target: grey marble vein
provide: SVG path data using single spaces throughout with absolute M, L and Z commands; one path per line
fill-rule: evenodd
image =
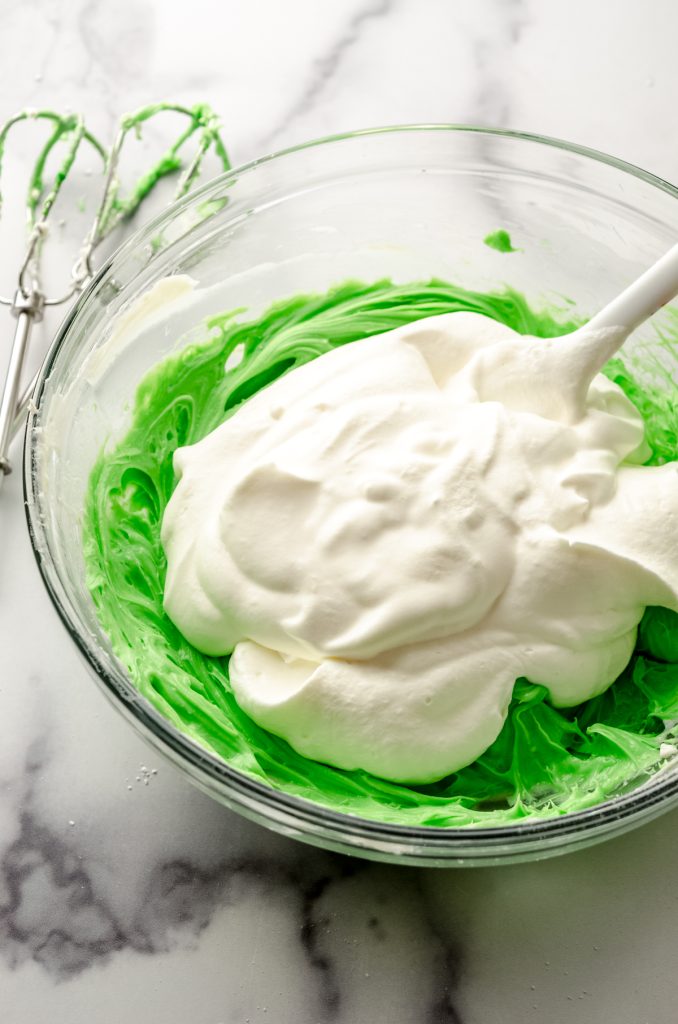
M 463 944 L 459 942 L 452 942 L 438 925 L 430 903 L 430 897 L 420 883 L 420 873 L 417 882 L 425 922 L 431 937 L 433 988 L 433 996 L 429 1006 L 426 1024 L 463 1024 L 459 1011 L 454 1002 L 454 996 L 460 985 L 462 977 L 464 958 Z
M 124 947 L 127 941 L 117 924 L 110 908 L 96 898 L 88 873 L 75 853 L 57 837 L 38 824 L 28 812 L 21 815 L 21 832 L 2 857 L 1 868 L 9 899 L 0 911 L 0 947 L 12 968 L 18 966 L 27 958 L 32 959 L 57 979 L 63 979 L 77 974 L 99 960 Z
M 122 0 L 122 4 L 110 5 L 104 0 L 89 0 L 78 13 L 78 22 L 80 37 L 89 58 L 88 75 L 95 69 L 116 80 L 123 72 L 127 80 L 142 78 L 147 67 L 149 48 L 152 38 L 155 13 L 153 6 L 144 0 Z
M 511 90 L 509 86 L 511 63 L 517 59 L 517 48 L 524 30 L 530 22 L 530 16 L 524 0 L 502 0 L 491 5 L 494 9 L 493 27 L 491 32 L 482 32 L 473 38 L 473 54 L 476 70 L 475 79 L 477 86 L 473 115 L 477 124 L 495 127 L 505 127 L 512 126 Z
M 300 93 L 273 129 L 262 136 L 259 141 L 260 148 L 265 151 L 270 148 L 277 139 L 285 134 L 298 118 L 307 113 L 313 108 L 337 73 L 343 60 L 354 45 L 358 42 L 365 27 L 368 23 L 381 19 L 388 15 L 394 8 L 395 0 L 377 0 L 359 11 L 350 19 L 345 29 L 324 54 L 313 61 L 310 74 Z
M 6 895 L 0 907 L 0 955 L 13 971 L 31 961 L 57 983 L 69 982 L 125 953 L 149 957 L 200 944 L 201 935 L 221 916 L 225 923 L 242 902 L 283 893 L 294 911 L 299 946 L 314 981 L 319 1021 L 352 1021 L 352 1005 L 364 1003 L 369 993 L 369 972 L 363 972 L 362 936 L 367 936 L 376 962 L 398 962 L 412 950 L 428 965 L 423 975 L 418 967 L 420 994 L 414 993 L 422 1024 L 461 1024 L 454 1000 L 462 963 L 462 949 L 439 931 L 418 871 L 385 867 L 296 845 L 283 856 L 249 851 L 225 855 L 209 867 L 184 857 L 163 859 L 140 868 L 144 876 L 132 915 L 125 915 L 97 883 L 95 865 L 82 853 L 76 833 L 62 835 L 43 822 L 33 806 L 35 793 L 49 764 L 44 752 L 34 747 L 25 772 L 18 833 L 0 857 L 0 886 Z M 401 1023 L 409 1024 L 411 1009 L 406 993 L 395 994 L 395 1006 L 409 1006 Z M 340 917 L 347 900 L 354 905 L 349 923 Z M 400 1024 L 398 1009 L 389 1011 L 389 1024 Z M 347 963 L 345 945 L 357 951 Z M 255 829 L 265 843 L 268 834 Z
M 321 979 L 322 1004 L 326 1021 L 334 1020 L 339 1012 L 341 996 L 332 960 L 318 948 L 318 929 L 328 925 L 330 919 L 321 917 L 316 919 L 315 911 L 316 903 L 325 893 L 332 880 L 328 874 L 319 878 L 305 888 L 303 900 L 302 922 L 300 936 L 301 943 L 309 962 Z

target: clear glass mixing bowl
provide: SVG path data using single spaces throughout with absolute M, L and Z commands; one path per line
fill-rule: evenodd
M 377 859 L 432 865 L 472 865 L 540 858 L 574 849 L 622 833 L 678 803 L 678 770 L 670 763 L 650 779 L 594 808 L 557 818 L 496 828 L 418 828 L 390 825 L 334 812 L 252 781 L 178 732 L 135 690 L 97 619 L 84 579 L 80 519 L 89 471 L 103 444 L 125 432 L 136 387 L 145 371 L 179 345 L 205 337 L 205 317 L 243 306 L 253 315 L 280 298 L 328 287 L 347 279 L 413 281 L 436 276 L 472 289 L 489 290 L 508 284 L 525 293 L 533 306 L 560 307 L 570 315 L 590 316 L 668 248 L 678 237 L 678 190 L 647 173 L 599 153 L 554 140 L 522 134 L 451 126 L 415 126 L 354 133 L 295 148 L 231 171 L 173 207 L 130 239 L 101 271 L 63 324 L 43 368 L 25 445 L 25 487 L 28 522 L 38 564 L 54 605 L 105 694 L 162 754 L 212 797 L 273 829 L 317 845 Z M 190 304 L 150 322 L 132 342 L 119 325 L 131 303 L 162 277 L 187 273 L 197 284 Z M 633 337 L 623 356 L 652 370 L 645 347 L 656 345 L 658 317 Z M 483 238 L 500 227 L 509 231 L 519 251 L 504 255 L 483 244 Z

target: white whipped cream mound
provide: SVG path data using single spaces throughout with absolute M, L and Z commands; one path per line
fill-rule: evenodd
M 208 437 L 174 455 L 179 482 L 165 514 L 161 538 L 168 558 L 165 609 L 186 638 L 207 655 L 231 654 L 230 676 L 237 702 L 259 725 L 284 738 L 304 756 L 347 769 L 364 769 L 388 780 L 431 782 L 475 760 L 495 740 L 505 719 L 514 683 L 521 676 L 547 687 L 555 706 L 572 706 L 606 689 L 628 663 L 645 606 L 678 607 L 678 555 L 675 544 L 678 491 L 677 466 L 640 467 L 646 456 L 642 419 L 617 386 L 592 372 L 584 355 L 602 341 L 597 335 L 547 340 L 524 337 L 480 314 L 454 313 L 430 318 L 335 350 L 293 371 L 252 397 Z

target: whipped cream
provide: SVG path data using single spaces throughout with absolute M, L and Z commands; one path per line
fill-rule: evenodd
M 607 330 L 547 340 L 524 337 L 480 314 L 455 313 L 429 318 L 334 350 L 294 370 L 251 398 L 205 439 L 174 454 L 179 482 L 163 518 L 162 541 L 168 558 L 165 609 L 186 638 L 207 655 L 231 654 L 230 677 L 237 703 L 257 722 L 309 758 L 403 782 L 432 782 L 475 760 L 497 737 L 507 713 L 514 683 L 521 676 L 547 687 L 555 706 L 574 706 L 611 685 L 630 659 L 640 618 L 648 604 L 678 609 L 677 465 L 647 468 L 642 417 L 617 386 L 593 372 L 614 339 Z

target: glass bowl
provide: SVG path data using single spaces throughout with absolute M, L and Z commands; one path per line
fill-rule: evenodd
M 85 585 L 80 516 L 89 472 L 102 446 L 126 431 L 136 387 L 145 372 L 173 349 L 206 336 L 205 318 L 238 307 L 254 315 L 276 300 L 353 279 L 410 281 L 439 277 L 473 289 L 490 290 L 509 285 L 523 292 L 533 307 L 561 308 L 566 316 L 590 316 L 665 251 L 678 237 L 678 192 L 672 186 L 635 167 L 585 148 L 526 134 L 444 125 L 390 128 L 343 135 L 291 149 L 231 171 L 174 206 L 131 238 L 106 264 L 64 321 L 43 368 L 26 435 L 24 474 L 28 525 L 42 578 L 58 612 L 104 693 L 147 739 L 199 787 L 233 809 L 284 834 L 334 850 L 382 860 L 429 865 L 475 865 L 541 858 L 585 846 L 628 830 L 678 803 L 678 771 L 671 762 L 637 787 L 584 811 L 502 827 L 444 828 L 391 825 L 331 811 L 248 778 L 177 731 L 137 691 L 112 650 Z M 195 284 L 189 300 L 160 316 L 149 315 L 141 332 L 130 331 L 130 306 L 161 278 L 188 274 Z M 647 346 L 657 345 L 657 322 L 674 314 L 668 309 L 626 344 L 623 357 L 642 366 Z M 487 235 L 501 228 L 510 232 L 517 252 L 501 253 L 483 243 Z

